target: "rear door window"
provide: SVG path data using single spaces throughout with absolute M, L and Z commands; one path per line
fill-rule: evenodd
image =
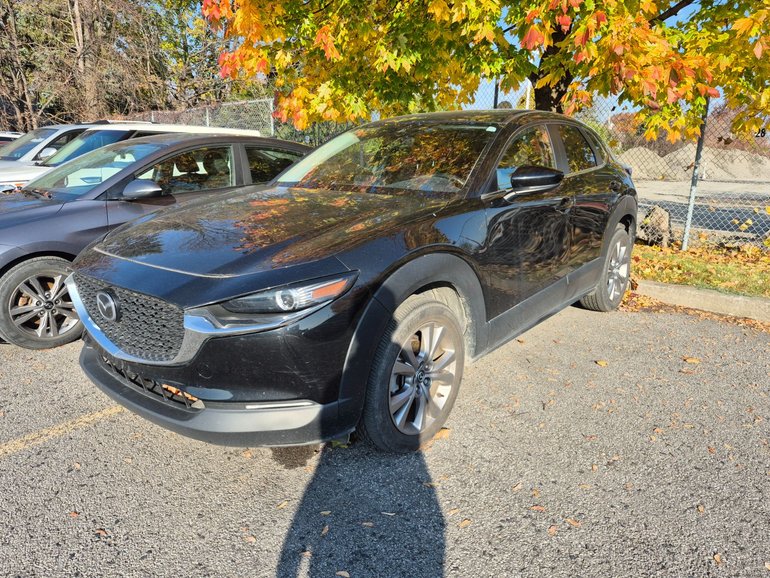
M 581 132 L 577 127 L 566 125 L 560 125 L 559 130 L 565 150 L 569 171 L 572 173 L 590 169 L 597 166 L 597 160 L 593 149 Z
M 271 181 L 285 169 L 304 156 L 302 153 L 280 149 L 274 149 L 251 146 L 245 146 L 249 171 L 251 176 L 251 182 L 255 184 L 263 184 Z

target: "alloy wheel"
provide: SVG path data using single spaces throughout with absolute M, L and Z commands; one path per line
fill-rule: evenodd
M 453 388 L 457 387 L 456 366 L 456 352 L 460 344 L 454 342 L 454 333 L 438 322 L 427 322 L 416 331 L 402 345 L 391 372 L 389 392 L 389 405 L 391 418 L 398 431 L 408 435 L 417 435 L 426 429 L 440 416 Z
M 10 319 L 17 328 L 28 335 L 41 339 L 55 339 L 75 329 L 79 324 L 79 319 L 64 282 L 65 274 L 43 274 L 31 276 L 18 285 L 12 294 L 9 304 L 9 311 Z
M 620 238 L 612 247 L 608 266 L 607 281 L 607 293 L 610 300 L 614 302 L 624 290 L 628 281 L 630 272 L 630 249 L 627 238 Z

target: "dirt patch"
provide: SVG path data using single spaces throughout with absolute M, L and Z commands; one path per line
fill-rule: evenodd
M 653 150 L 643 147 L 631 148 L 620 155 L 620 160 L 632 167 L 634 177 L 638 179 L 685 181 L 691 178 L 696 150 L 696 144 L 688 144 L 664 156 L 660 156 Z M 770 174 L 770 157 L 744 151 L 705 147 L 702 156 L 702 178 L 708 180 L 747 181 L 758 180 L 763 175 Z

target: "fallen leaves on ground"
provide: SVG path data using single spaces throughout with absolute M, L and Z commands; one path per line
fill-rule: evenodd
M 554 536 L 555 536 L 558 530 L 558 527 L 555 525 L 550 525 L 547 531 L 549 535 Z
M 713 557 L 714 560 L 717 565 L 721 565 L 722 563 L 722 558 L 720 553 L 715 553 Z
M 601 367 L 606 367 L 608 366 L 608 362 L 605 360 L 597 360 L 596 359 L 595 364 Z
M 346 571 L 342 570 L 343 571 L 338 571 L 334 574 L 342 578 L 350 578 L 350 574 Z
M 579 527 L 583 524 L 581 522 L 575 519 L 571 518 L 565 518 L 565 521 L 569 524 L 574 527 Z
M 424 452 L 430 451 L 435 442 L 439 440 L 446 439 L 451 435 L 451 428 L 442 427 L 432 438 L 420 446 L 420 449 Z
M 770 297 L 770 252 L 748 245 L 739 248 L 699 247 L 683 251 L 677 246 L 665 249 L 638 244 L 634 247 L 632 267 L 634 275 L 646 280 L 710 288 L 731 293 Z
M 327 535 L 329 531 L 329 525 L 325 525 L 322 530 L 320 535 L 322 536 L 322 537 Z
M 719 314 L 691 308 L 667 304 L 650 297 L 633 292 L 627 292 L 620 306 L 620 311 L 631 312 L 662 313 L 671 314 L 685 314 L 703 320 L 710 320 L 750 328 L 770 334 L 770 323 L 759 321 L 752 319 Z
M 282 509 L 286 508 L 289 504 L 289 502 L 288 500 L 284 500 L 275 507 L 278 509 Z
M 539 512 L 545 512 L 545 507 L 541 505 L 534 505 L 530 507 L 530 511 L 531 510 Z
M 683 361 L 690 364 L 700 364 L 701 360 L 698 358 L 685 356 L 684 358 L 683 356 Z
M 469 519 L 463 519 L 458 525 L 459 528 L 465 528 L 471 525 L 472 523 L 473 522 Z

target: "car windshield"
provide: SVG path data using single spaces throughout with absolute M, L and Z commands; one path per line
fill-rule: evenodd
M 137 143 L 129 140 L 92 151 L 52 170 L 27 184 L 23 189 L 49 196 L 53 194 L 77 197 L 88 193 L 94 188 L 124 169 L 163 148 L 163 144 L 149 143 Z
M 87 130 L 77 137 L 65 145 L 56 153 L 40 164 L 44 166 L 58 166 L 65 162 L 80 156 L 86 153 L 102 147 L 119 141 L 124 137 L 129 135 L 132 131 L 120 130 Z
M 333 139 L 297 163 L 279 178 L 278 184 L 284 186 L 394 194 L 418 194 L 430 196 L 453 197 L 463 189 L 478 159 L 495 134 L 497 127 L 489 124 L 455 124 L 435 122 L 415 122 L 403 121 L 358 128 L 347 132 Z
M 52 136 L 56 131 L 56 129 L 46 128 L 40 128 L 29 132 L 24 135 L 0 148 L 0 160 L 7 160 L 11 161 L 18 160 L 38 145 Z

